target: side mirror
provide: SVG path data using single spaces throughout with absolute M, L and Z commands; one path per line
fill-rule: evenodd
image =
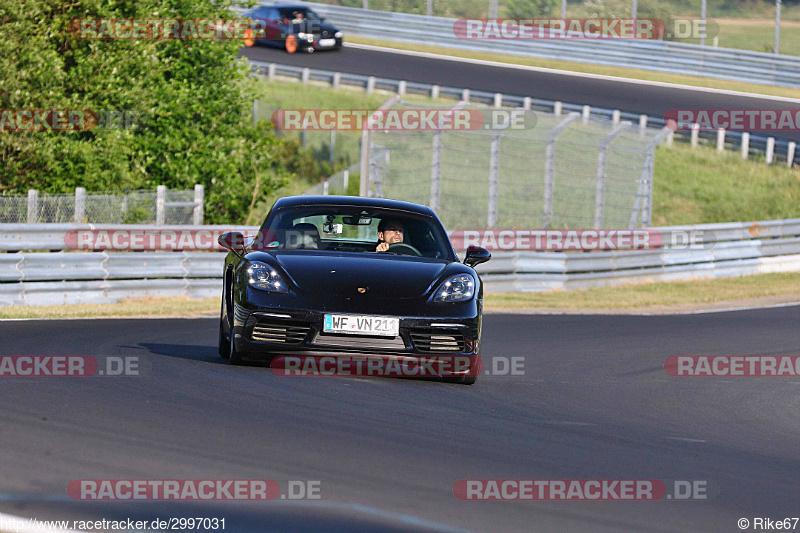
M 228 232 L 219 236 L 218 243 L 224 248 L 233 252 L 237 255 L 241 257 L 245 250 L 245 239 L 242 233 L 238 232 Z
M 479 264 L 487 262 L 491 259 L 491 253 L 487 250 L 483 248 L 475 246 L 469 246 L 467 250 L 466 256 L 464 260 L 464 264 L 468 266 L 473 267 Z

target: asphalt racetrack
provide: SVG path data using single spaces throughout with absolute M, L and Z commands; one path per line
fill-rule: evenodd
M 301 53 L 289 54 L 282 49 L 258 46 L 241 50 L 244 56 L 261 61 L 431 84 L 537 98 L 652 115 L 663 117 L 669 110 L 690 109 L 800 109 L 800 101 L 774 100 L 766 97 L 726 94 L 669 86 L 648 85 L 620 80 L 599 79 L 552 72 L 543 72 L 413 56 L 375 50 L 346 47 L 339 51 L 325 51 L 313 54 Z M 800 130 L 765 133 L 774 137 L 800 142 Z M 431 53 L 439 52 L 433 47 Z
M 233 367 L 216 355 L 217 319 L 0 321 L 0 355 L 138 356 L 142 375 L 111 377 L 0 377 L 0 512 L 41 519 L 163 519 L 188 516 L 226 518 L 226 531 L 355 531 L 734 532 L 739 518 L 781 519 L 800 516 L 800 377 L 671 377 L 662 365 L 670 355 L 800 355 L 798 306 L 769 309 L 675 316 L 486 315 L 482 351 L 487 369 L 500 375 L 482 375 L 474 387 L 411 379 L 278 376 L 265 366 Z M 275 479 L 285 494 L 290 481 L 317 481 L 320 499 L 249 502 L 92 502 L 72 500 L 67 493 L 68 482 L 81 479 Z M 472 479 L 599 480 L 662 479 L 670 490 L 676 480 L 703 483 L 706 499 L 643 501 L 461 501 L 453 493 L 455 482 Z M 523 371 L 504 376 L 495 360 L 521 358 Z

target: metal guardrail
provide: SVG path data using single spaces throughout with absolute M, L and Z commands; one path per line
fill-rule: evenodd
M 641 40 L 549 40 L 545 39 L 525 40 L 470 40 L 459 38 L 453 30 L 455 19 L 370 10 L 315 3 L 307 3 L 317 12 L 347 34 L 373 38 L 423 44 L 432 47 L 455 48 L 469 50 L 618 66 L 755 83 L 800 87 L 800 58 L 752 51 L 711 47 L 665 41 Z
M 492 261 L 478 267 L 488 291 L 533 291 L 582 288 L 635 282 L 683 280 L 701 277 L 725 277 L 771 272 L 800 271 L 800 219 L 746 223 L 708 224 L 657 228 L 662 232 L 703 232 L 705 244 L 695 247 L 669 247 L 649 250 L 582 252 L 562 252 L 494 251 Z M 0 253 L 0 305 L 39 305 L 112 302 L 130 298 L 187 296 L 191 298 L 211 298 L 220 295 L 224 252 L 184 251 L 169 252 L 26 252 Z M 7 250 L 57 249 L 59 241 L 64 251 L 68 232 L 90 226 L 68 224 L 48 225 L 0 224 L 0 245 Z M 219 226 L 185 227 L 126 226 L 126 231 L 186 231 L 211 233 L 232 230 L 253 233 L 257 227 L 224 228 Z M 93 226 L 92 231 L 105 231 L 121 227 Z M 209 249 L 203 244 L 198 249 Z
M 306 82 L 311 80 L 328 83 L 335 88 L 344 85 L 360 87 L 368 92 L 378 89 L 404 94 L 417 94 L 432 97 L 444 97 L 499 106 L 519 107 L 550 113 L 564 114 L 578 112 L 585 116 L 620 121 L 630 121 L 637 124 L 661 129 L 667 125 L 663 117 L 646 115 L 623 111 L 528 97 L 523 95 L 513 95 L 413 82 L 285 65 L 251 60 L 253 72 L 271 79 L 277 76 L 293 78 Z M 743 153 L 743 156 L 763 155 L 768 164 L 781 161 L 789 165 L 800 164 L 800 151 L 796 150 L 796 143 L 785 139 L 775 138 L 738 131 L 727 131 L 721 145 L 716 131 L 691 131 L 676 130 L 668 142 L 675 138 L 685 142 L 692 142 L 692 134 L 697 135 L 697 142 Z

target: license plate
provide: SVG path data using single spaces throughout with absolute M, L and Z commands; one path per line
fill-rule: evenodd
M 324 47 L 331 47 L 336 45 L 336 40 L 334 39 L 320 39 L 319 42 L 319 46 Z
M 345 315 L 325 314 L 323 332 L 363 335 L 397 336 L 399 333 L 399 319 L 394 317 L 354 315 Z

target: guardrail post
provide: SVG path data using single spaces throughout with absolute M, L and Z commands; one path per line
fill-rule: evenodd
M 747 159 L 749 156 L 749 146 L 750 134 L 747 132 L 743 132 L 741 139 L 741 155 L 743 159 Z
M 470 100 L 470 90 L 468 89 L 464 89 L 462 92 L 462 94 L 461 101 L 466 102 L 468 103 Z
M 157 188 L 156 211 L 156 225 L 165 225 L 165 210 L 166 190 L 166 186 L 160 184 Z
M 75 224 L 80 224 L 84 222 L 85 214 L 85 209 L 86 189 L 82 187 L 76 187 L 75 192 L 74 222 Z
M 531 97 L 524 97 L 523 100 L 523 109 L 528 110 L 530 110 L 532 101 Z
M 343 183 L 344 195 L 347 195 L 347 193 L 349 185 L 349 171 L 350 170 L 346 169 L 343 172 Z
M 38 190 L 28 190 L 27 218 L 27 223 L 32 224 L 36 223 L 37 219 L 38 209 Z
M 591 113 L 591 107 L 588 105 L 584 105 L 582 109 L 582 122 L 584 125 L 588 124 L 590 115 Z
M 306 85 L 309 81 L 310 77 L 310 72 L 311 72 L 309 68 L 303 68 L 301 72 L 301 82 Z
M 554 110 L 553 112 L 555 116 L 559 116 L 562 115 L 563 109 L 563 103 L 560 101 L 555 101 L 554 104 Z
M 726 130 L 723 128 L 718 128 L 717 133 L 717 138 L 716 147 L 718 152 L 722 152 L 724 150 L 725 144 Z
M 440 94 L 440 86 L 438 85 L 432 85 L 431 88 L 431 92 L 430 97 L 433 99 L 438 99 Z
M 641 114 L 639 118 L 639 130 L 640 136 L 644 136 L 646 132 L 648 121 L 648 116 L 645 114 Z
M 596 198 L 595 204 L 594 225 L 594 229 L 602 229 L 604 216 L 604 204 L 607 150 L 612 141 L 626 129 L 633 125 L 627 121 L 616 125 L 612 128 L 611 132 L 602 139 L 599 145 L 597 169 Z
M 329 195 L 329 181 L 327 180 L 326 179 L 323 183 L 323 195 Z
M 275 77 L 276 73 L 277 65 L 274 63 L 270 63 L 268 67 L 268 79 L 269 81 L 273 81 Z
M 442 130 L 437 130 L 433 132 L 432 141 L 431 181 L 430 194 L 430 208 L 435 211 L 438 211 L 440 204 L 440 196 L 441 168 L 442 146 Z
M 691 129 L 691 147 L 695 149 L 698 145 L 699 135 L 699 127 L 700 127 L 699 123 L 693 123 Z
M 340 89 L 341 79 L 341 73 L 339 72 L 335 72 L 332 77 L 332 88 L 336 90 Z
M 794 158 L 795 158 L 796 144 L 795 142 L 791 142 L 788 144 L 787 155 L 787 166 L 791 168 L 793 166 Z
M 195 184 L 194 189 L 194 198 L 195 206 L 193 209 L 193 225 L 197 226 L 203 224 L 204 212 L 204 185 L 200 184 Z
M 406 94 L 407 86 L 407 82 L 404 80 L 402 80 L 398 82 L 398 88 L 397 92 L 400 96 L 404 96 Z
M 613 110 L 612 115 L 612 123 L 615 125 L 619 123 L 621 119 L 621 112 L 618 110 Z
M 492 134 L 490 154 L 489 191 L 487 219 L 487 227 L 492 228 L 496 227 L 497 215 L 498 189 L 500 150 L 500 132 L 496 131 Z
M 495 93 L 494 98 L 494 108 L 498 108 L 502 107 L 503 97 L 502 93 Z
M 366 93 L 371 95 L 374 91 L 375 87 L 375 77 L 373 76 L 369 76 L 367 80 L 366 89 Z
M 543 228 L 547 229 L 551 223 L 552 217 L 552 212 L 554 181 L 555 155 L 555 142 L 558 135 L 562 132 L 574 121 L 581 116 L 577 113 L 571 113 L 548 133 L 545 154 L 544 196 L 543 224 Z
M 766 153 L 766 164 L 770 166 L 773 162 L 774 158 L 775 138 L 770 136 L 767 140 Z

